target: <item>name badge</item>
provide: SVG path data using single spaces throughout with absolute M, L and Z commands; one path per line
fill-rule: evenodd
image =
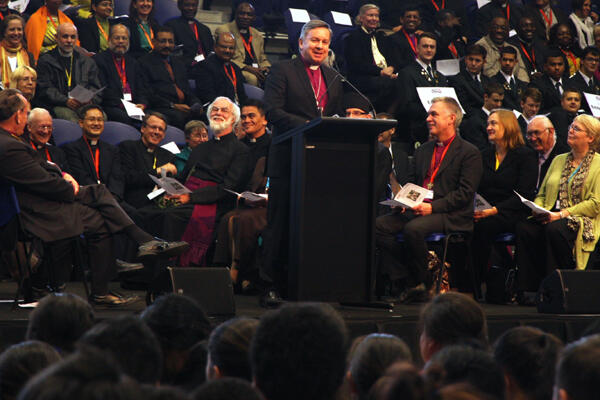
M 555 205 L 555 208 L 558 210 L 560 210 L 560 201 L 558 198 Z
M 197 54 L 194 59 L 194 61 L 198 62 L 202 62 L 201 61 L 205 60 L 205 58 L 203 54 Z
M 124 93 L 123 98 L 126 101 L 132 102 L 130 101 L 132 101 L 132 97 L 131 93 Z
M 426 193 L 425 198 L 423 199 L 428 200 L 433 200 L 434 196 L 434 194 L 433 190 L 428 190 Z
M 259 65 L 256 63 L 252 63 L 252 67 L 257 68 L 259 68 Z

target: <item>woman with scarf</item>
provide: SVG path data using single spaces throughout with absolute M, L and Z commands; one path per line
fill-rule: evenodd
M 132 0 L 130 4 L 129 17 L 123 22 L 130 30 L 130 53 L 133 57 L 138 58 L 152 51 L 154 44 L 153 45 L 154 32 L 158 29 L 159 25 L 154 16 L 154 0 Z
M 28 50 L 33 56 L 36 62 L 40 55 L 55 48 L 57 44 L 56 38 L 56 34 L 58 26 L 63 23 L 69 23 L 73 24 L 72 20 L 58 9 L 62 4 L 62 0 L 46 0 L 45 5 L 41 7 L 34 13 L 30 17 L 25 27 L 25 36 L 27 40 Z M 79 40 L 76 44 L 79 45 Z
M 589 115 L 578 115 L 568 129 L 567 142 L 572 151 L 555 157 L 550 166 L 540 187 L 534 202 L 548 211 L 543 213 L 533 212 L 533 218 L 519 223 L 516 229 L 517 242 L 516 250 L 517 264 L 519 268 L 517 279 L 519 292 L 536 292 L 542 279 L 556 269 L 572 268 L 579 270 L 585 269 L 589 258 L 594 250 L 600 235 L 600 154 L 595 152 L 600 138 L 600 121 Z M 544 132 L 534 132 L 528 131 L 528 135 L 540 135 Z
M 90 8 L 92 15 L 88 18 L 75 18 L 75 22 L 78 30 L 79 38 L 82 47 L 90 53 L 97 53 L 108 49 L 108 39 L 110 31 L 110 27 L 114 22 L 108 18 L 113 14 L 114 5 L 113 0 L 92 0 Z
M 1 76 L 3 88 L 10 88 L 11 75 L 13 71 L 22 66 L 35 66 L 34 62 L 33 55 L 27 51 L 24 45 L 24 35 L 23 35 L 25 23 L 22 17 L 12 14 L 4 18 L 0 26 L 0 37 L 1 39 L 0 46 Z
M 569 18 L 573 24 L 577 38 L 578 45 L 582 50 L 589 46 L 593 46 L 595 42 L 594 37 L 594 22 L 590 16 L 591 12 L 591 0 L 572 0 L 572 7 L 573 11 L 569 16 Z

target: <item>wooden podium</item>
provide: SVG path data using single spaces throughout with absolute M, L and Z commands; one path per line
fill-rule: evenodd
M 304 301 L 369 302 L 371 298 L 374 272 L 374 225 L 376 214 L 375 179 L 375 164 L 377 152 L 377 137 L 379 133 L 395 126 L 396 120 L 382 120 L 321 117 L 273 139 L 273 143 L 291 142 L 290 237 L 288 281 L 288 296 L 291 300 Z

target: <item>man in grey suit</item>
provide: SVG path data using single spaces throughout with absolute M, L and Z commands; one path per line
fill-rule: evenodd
M 404 288 L 400 295 L 399 302 L 408 302 L 427 299 L 426 265 L 428 251 L 425 236 L 435 232 L 472 232 L 474 196 L 481 177 L 482 165 L 481 155 L 477 148 L 457 135 L 457 130 L 462 118 L 462 112 L 456 100 L 446 97 L 434 98 L 427 117 L 427 124 L 430 136 L 434 138 L 421 146 L 415 151 L 414 161 L 409 178 L 410 182 L 426 188 L 430 191 L 425 201 L 410 209 L 396 208 L 389 214 L 376 218 L 376 241 L 380 254 L 381 272 L 388 275 L 392 281 Z M 405 247 L 409 254 L 403 254 L 403 245 L 397 241 L 396 237 L 401 231 L 404 235 Z

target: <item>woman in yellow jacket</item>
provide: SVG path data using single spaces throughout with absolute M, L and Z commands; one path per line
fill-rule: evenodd
M 571 148 L 570 152 L 556 156 L 552 162 L 539 189 L 535 203 L 551 212 L 543 214 L 533 214 L 534 218 L 517 224 L 517 248 L 518 288 L 522 291 L 536 291 L 542 279 L 556 269 L 585 269 L 588 260 L 600 236 L 600 155 L 596 151 L 600 138 L 600 121 L 588 115 L 578 115 L 568 129 L 567 142 Z
M 36 62 L 41 54 L 53 49 L 57 45 L 56 38 L 56 32 L 58 25 L 66 22 L 73 24 L 72 20 L 59 10 L 59 6 L 62 4 L 62 0 L 46 0 L 45 5 L 41 7 L 34 13 L 30 17 L 25 27 L 25 34 L 28 45 L 28 51 L 33 55 Z

